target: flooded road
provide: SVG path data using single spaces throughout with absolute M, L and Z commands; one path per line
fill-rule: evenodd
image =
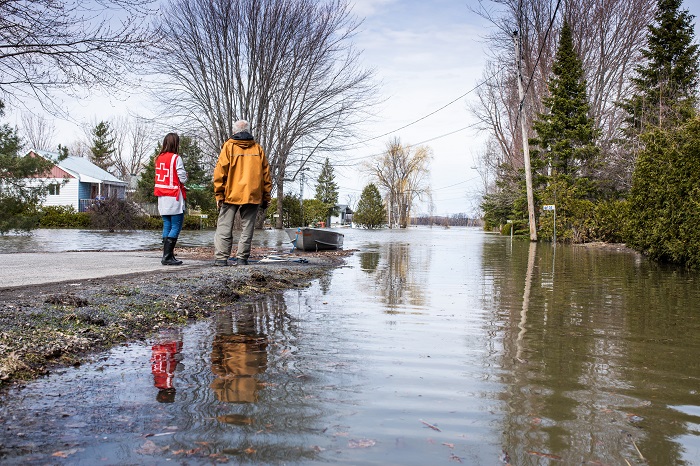
M 656 266 L 629 253 L 565 246 L 536 245 L 484 233 L 477 229 L 436 228 L 373 232 L 346 229 L 345 247 L 359 249 L 346 264 L 304 290 L 295 290 L 251 304 L 224 307 L 211 319 L 177 330 L 165 330 L 147 343 L 120 347 L 79 368 L 69 368 L 10 392 L 0 403 L 0 463 L 5 464 L 282 464 L 417 465 L 462 464 L 482 465 L 591 464 L 700 464 L 700 276 Z

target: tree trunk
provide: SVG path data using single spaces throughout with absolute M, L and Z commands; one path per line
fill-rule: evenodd
M 284 189 L 284 185 L 283 176 L 278 176 L 277 185 L 277 216 L 275 224 L 275 229 L 283 229 L 283 207 Z

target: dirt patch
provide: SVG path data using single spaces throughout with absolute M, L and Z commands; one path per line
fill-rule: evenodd
M 255 262 L 270 254 L 271 250 L 253 249 L 250 266 L 212 267 L 207 261 L 198 267 L 177 270 L 84 280 L 77 283 L 61 283 L 0 290 L 0 390 L 17 381 L 32 379 L 45 374 L 55 367 L 80 364 L 90 354 L 125 342 L 144 339 L 162 327 L 185 324 L 190 321 L 209 317 L 216 308 L 247 300 L 254 300 L 269 294 L 297 287 L 305 287 L 331 269 L 344 263 L 343 258 L 354 251 L 337 251 L 287 254 L 281 260 L 270 263 Z M 213 260 L 212 248 L 178 248 L 175 253 L 183 260 Z

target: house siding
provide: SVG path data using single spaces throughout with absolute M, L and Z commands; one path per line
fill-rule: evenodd
M 72 206 L 77 212 L 79 208 L 77 199 L 78 187 L 79 182 L 76 178 L 69 179 L 63 185 L 64 180 L 51 178 L 43 178 L 34 180 L 27 185 L 37 186 L 41 183 L 47 184 L 58 183 L 60 186 L 59 195 L 54 195 L 48 194 L 42 204 L 44 206 Z

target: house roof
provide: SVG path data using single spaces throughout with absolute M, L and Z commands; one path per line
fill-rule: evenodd
M 77 178 L 82 182 L 127 185 L 128 183 L 117 178 L 113 175 L 94 164 L 87 159 L 82 157 L 70 156 L 57 162 L 59 158 L 59 154 L 49 151 L 45 151 L 31 150 L 36 154 L 55 162 L 58 167 L 68 172 Z

